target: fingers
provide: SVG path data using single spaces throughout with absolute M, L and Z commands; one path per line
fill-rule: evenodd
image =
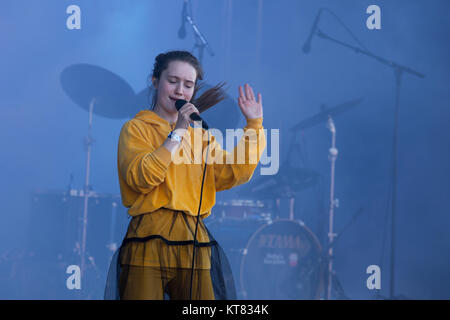
M 244 94 L 243 90 L 241 86 L 239 86 L 239 94 L 240 94 L 239 98 L 244 99 Z
M 192 113 L 196 113 L 199 115 L 200 113 L 196 107 L 192 104 L 190 103 L 186 103 L 179 111 L 182 117 L 187 121 L 189 121 L 189 123 L 193 123 L 195 121 L 191 119 L 190 116 Z
M 238 104 L 241 109 L 242 109 L 243 103 L 243 99 L 240 97 L 238 97 Z
M 249 86 L 251 85 L 245 84 L 246 94 L 248 100 L 255 100 L 252 88 Z
M 252 89 L 250 85 L 246 84 L 244 86 L 245 91 L 245 95 L 243 89 L 240 85 L 239 88 L 239 96 L 242 100 L 242 102 L 248 100 L 255 100 L 254 94 Z
M 179 112 L 184 114 L 185 113 L 191 114 L 192 112 L 197 113 L 199 113 L 198 109 L 192 104 L 190 103 L 186 103 L 179 111 Z
M 257 102 L 262 105 L 262 97 L 261 93 L 258 93 L 258 101 Z

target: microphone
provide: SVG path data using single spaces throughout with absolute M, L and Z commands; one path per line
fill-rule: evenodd
M 311 48 L 311 44 L 312 38 L 317 28 L 317 27 L 321 13 L 321 11 L 324 9 L 319 9 L 319 11 L 317 14 L 314 22 L 309 35 L 302 48 L 302 49 L 305 54 L 309 53 Z
M 181 15 L 181 25 L 178 32 L 178 36 L 180 39 L 184 39 L 186 36 L 185 21 L 187 10 L 187 1 L 189 0 L 184 0 L 183 7 Z
M 191 113 L 190 116 L 191 119 L 195 121 L 201 121 L 203 129 L 208 130 L 209 128 L 209 127 L 205 121 L 196 113 Z M 187 103 L 187 101 L 182 99 L 178 99 L 175 103 L 175 106 L 178 111 Z

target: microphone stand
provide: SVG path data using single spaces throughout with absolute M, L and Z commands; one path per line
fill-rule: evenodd
M 360 53 L 372 58 L 385 65 L 391 68 L 394 72 L 396 88 L 395 89 L 395 104 L 394 117 L 393 140 L 392 169 L 392 197 L 391 230 L 391 248 L 390 271 L 391 276 L 390 279 L 390 298 L 394 299 L 395 261 L 395 224 L 397 193 L 397 162 L 398 140 L 398 129 L 400 101 L 400 88 L 402 76 L 405 72 L 423 79 L 425 75 L 410 68 L 399 64 L 395 62 L 373 54 L 366 50 L 361 49 L 331 37 L 326 34 L 317 27 L 317 35 L 322 38 L 333 42 L 353 50 L 357 53 Z
M 188 14 L 186 14 L 186 20 L 188 21 L 192 28 L 194 32 L 196 38 L 196 42 L 192 51 L 194 51 L 197 47 L 199 50 L 199 60 L 201 64 L 202 62 L 204 49 L 206 48 L 211 56 L 215 55 L 208 43 L 207 41 L 199 30 L 195 23 L 193 21 L 192 17 Z

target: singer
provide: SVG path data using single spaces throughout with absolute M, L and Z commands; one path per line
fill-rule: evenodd
M 187 51 L 172 51 L 156 56 L 151 81 L 155 92 L 151 108 L 140 112 L 123 126 L 120 135 L 118 149 L 118 171 L 122 200 L 132 218 L 123 242 L 112 261 L 104 298 L 123 299 L 200 299 L 204 300 L 221 299 L 236 299 L 236 294 L 231 269 L 223 251 L 202 220 L 209 216 L 214 205 L 216 191 L 226 190 L 250 180 L 257 164 L 216 164 L 207 164 L 172 163 L 172 156 L 178 149 L 189 150 L 192 142 L 186 137 L 193 136 L 193 130 L 206 130 L 192 127 L 193 121 L 189 115 L 209 108 L 223 99 L 224 93 L 220 85 L 206 91 L 197 100 L 195 96 L 199 86 L 198 81 L 203 79 L 203 71 L 198 60 Z M 247 160 L 248 153 L 257 152 L 258 163 L 266 144 L 262 123 L 263 115 L 261 94 L 255 99 L 252 88 L 246 84 L 244 89 L 239 85 L 238 105 L 248 122 L 243 131 L 254 128 L 258 138 L 253 142 L 243 137 L 239 143 L 245 144 Z M 221 148 L 212 136 L 209 145 L 225 157 L 228 153 Z M 178 112 L 174 103 L 181 99 L 187 101 Z M 194 265 L 193 266 L 194 235 L 196 240 Z M 202 179 L 204 170 L 204 184 L 202 189 Z M 207 148 L 207 140 L 202 147 Z

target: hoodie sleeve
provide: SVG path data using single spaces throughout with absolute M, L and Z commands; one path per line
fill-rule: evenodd
M 252 176 L 255 169 L 266 146 L 265 134 L 262 124 L 262 117 L 255 119 L 248 119 L 247 124 L 244 128 L 244 133 L 237 146 L 230 153 L 220 147 L 214 137 L 212 139 L 212 149 L 214 149 L 214 171 L 216 191 L 226 190 L 244 183 L 248 182 Z
M 144 133 L 135 120 L 130 120 L 122 128 L 119 139 L 118 152 L 118 159 L 119 173 L 128 186 L 135 191 L 141 193 L 149 193 L 152 189 L 160 184 L 164 181 L 168 167 L 171 161 L 171 154 L 163 145 L 155 146 L 155 140 Z

